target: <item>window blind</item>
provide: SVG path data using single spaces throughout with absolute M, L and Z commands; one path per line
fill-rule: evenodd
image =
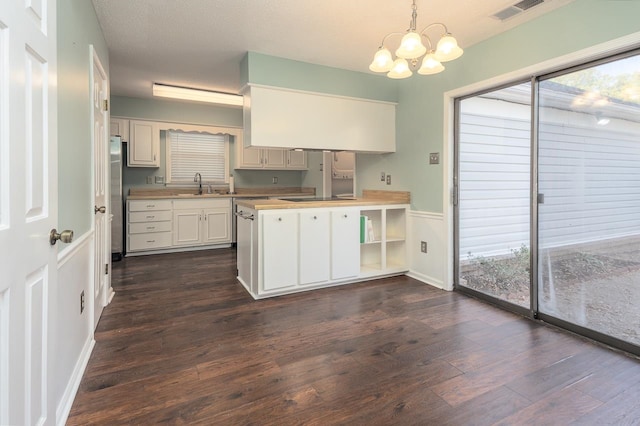
M 170 156 L 168 175 L 168 181 L 174 183 L 192 183 L 196 173 L 200 173 L 204 182 L 225 182 L 227 161 L 226 154 L 226 136 L 175 131 L 168 131 L 167 136 L 168 152 Z

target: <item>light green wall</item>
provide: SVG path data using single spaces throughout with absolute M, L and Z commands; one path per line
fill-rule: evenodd
M 59 193 L 58 198 L 59 229 L 73 229 L 78 237 L 91 229 L 93 216 L 92 183 L 92 167 L 93 161 L 91 132 L 92 126 L 90 113 L 91 97 L 89 75 L 91 64 L 90 47 L 92 43 L 103 66 L 108 74 L 109 62 L 108 50 L 91 2 L 84 0 L 58 0 L 58 164 Z
M 399 102 L 397 112 L 397 152 L 390 154 L 357 154 L 357 190 L 359 194 L 363 189 L 410 190 L 412 197 L 412 208 L 424 211 L 443 212 L 443 165 L 428 165 L 428 154 L 432 152 L 442 153 L 444 148 L 443 125 L 444 93 L 459 88 L 586 48 L 610 40 L 639 31 L 640 1 L 577 0 L 570 4 L 497 36 L 467 48 L 464 56 L 455 62 L 447 63 L 445 72 L 432 76 L 414 76 L 408 79 L 396 81 L 380 76 L 319 66 L 250 52 L 241 65 L 241 75 L 251 83 Z M 382 171 L 392 175 L 392 185 L 387 185 L 378 179 Z
M 112 96 L 111 116 L 113 116 L 161 121 L 228 127 L 242 127 L 242 108 L 223 107 L 198 103 L 167 100 Z M 286 171 L 234 170 L 235 158 L 235 141 L 230 143 L 230 171 L 234 176 L 236 187 L 278 187 L 301 186 L 307 171 Z M 161 147 L 160 168 L 153 168 L 125 167 L 123 173 L 123 192 L 127 195 L 130 188 L 140 188 L 144 189 L 163 188 L 161 184 L 147 184 L 146 180 L 149 175 L 155 183 L 155 176 L 161 176 L 166 177 L 165 145 L 165 134 L 161 131 Z M 278 178 L 278 184 L 272 184 L 273 176 Z
M 397 121 L 397 153 L 392 155 L 378 157 L 370 156 L 358 156 L 358 178 L 363 187 L 380 187 L 379 173 L 382 169 L 393 175 L 394 187 L 411 190 L 413 209 L 435 212 L 443 212 L 443 165 L 428 165 L 428 155 L 431 151 L 442 153 L 446 142 L 443 138 L 443 126 L 444 92 L 479 82 L 639 31 L 640 1 L 578 0 L 568 5 L 497 36 L 466 49 L 464 56 L 458 60 L 444 65 L 448 68 L 441 74 L 427 77 L 417 76 L 399 82 L 399 103 Z
M 275 57 L 249 51 L 241 63 L 241 72 L 242 84 L 249 83 L 325 93 L 362 98 L 389 101 L 397 101 L 397 86 L 393 81 L 382 76 L 346 70 Z

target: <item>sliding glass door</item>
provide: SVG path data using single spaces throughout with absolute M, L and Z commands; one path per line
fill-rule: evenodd
M 640 56 L 635 55 L 544 79 L 539 84 L 538 169 L 538 190 L 542 197 L 538 206 L 538 295 L 540 312 L 574 325 L 640 346 Z
M 456 100 L 456 141 L 454 187 L 456 288 L 522 313 L 554 323 L 640 355 L 640 55 L 637 51 Z
M 530 303 L 530 176 L 531 94 L 530 83 L 526 82 L 457 101 L 457 186 L 458 190 L 457 227 L 458 244 L 457 252 L 459 287 L 517 306 L 528 308 Z

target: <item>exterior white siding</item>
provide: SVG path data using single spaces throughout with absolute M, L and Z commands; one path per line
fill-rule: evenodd
M 542 109 L 539 136 L 539 191 L 544 194 L 545 200 L 539 207 L 540 248 L 545 248 L 640 234 L 640 124 L 613 120 L 606 126 L 596 126 L 594 116 L 550 109 Z M 530 111 L 528 106 L 488 99 L 473 98 L 464 101 L 460 121 L 459 147 L 460 195 L 460 256 L 464 260 L 468 254 L 486 256 L 506 254 L 522 245 L 529 245 L 530 177 Z M 571 125 L 561 124 L 553 121 L 562 121 Z

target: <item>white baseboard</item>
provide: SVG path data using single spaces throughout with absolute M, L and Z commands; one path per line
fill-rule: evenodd
M 424 283 L 430 285 L 439 289 L 450 291 L 450 289 L 446 288 L 442 281 L 430 276 L 413 271 L 410 271 L 405 274 L 408 276 Z
M 96 341 L 91 337 L 86 341 L 79 358 L 74 368 L 72 375 L 68 382 L 56 411 L 56 425 L 64 426 L 66 423 L 81 381 Z

